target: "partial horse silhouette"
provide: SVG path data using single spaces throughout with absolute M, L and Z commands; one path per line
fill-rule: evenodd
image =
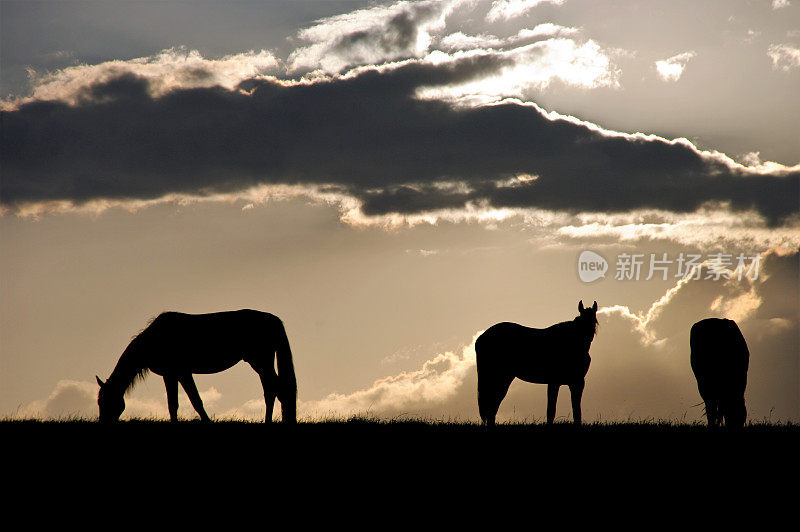
M 709 318 L 693 324 L 690 334 L 690 363 L 698 384 L 700 394 L 704 401 L 709 427 L 715 427 L 724 424 L 730 427 L 740 427 L 744 425 L 747 414 L 744 397 L 749 363 L 749 351 L 743 335 L 735 322 L 729 319 Z
M 579 315 L 572 321 L 559 323 L 541 330 L 507 322 L 499 323 L 489 328 L 477 339 L 475 343 L 478 381 L 478 399 L 479 411 L 483 424 L 494 426 L 497 411 L 515 377 L 528 382 L 547 384 L 547 423 L 552 424 L 555 417 L 557 394 L 562 383 L 568 385 L 571 393 L 574 421 L 576 425 L 581 423 L 581 398 L 585 383 L 585 377 L 590 365 L 589 349 L 597 328 L 597 301 L 588 309 L 584 309 L 582 301 L 578 305 Z
M 98 396 L 99 416 L 101 422 L 116 421 L 125 409 L 124 394 L 150 371 L 164 377 L 171 421 L 177 421 L 178 399 L 178 382 L 182 385 L 193 406 L 203 421 L 210 421 L 191 374 L 207 374 L 221 372 L 244 360 L 259 374 L 263 388 L 266 405 L 265 422 L 271 423 L 275 398 L 280 399 L 283 422 L 296 422 L 296 380 L 289 343 L 282 321 L 272 314 L 251 310 L 234 311 L 194 315 L 175 312 L 163 312 L 132 340 L 121 356 L 114 370 L 105 383 L 96 376 L 100 388 Z M 277 375 L 274 369 L 277 358 Z

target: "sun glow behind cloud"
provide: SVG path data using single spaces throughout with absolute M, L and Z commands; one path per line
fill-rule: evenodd
M 492 51 L 484 49 L 463 50 L 450 54 L 439 51 L 432 52 L 424 60 L 435 65 L 441 65 L 469 57 L 490 55 L 509 60 L 509 65 L 501 69 L 499 73 L 476 80 L 444 87 L 423 87 L 417 90 L 417 96 L 424 99 L 447 99 L 457 101 L 470 101 L 484 104 L 510 97 L 522 97 L 525 92 L 533 88 L 542 89 L 548 87 L 555 79 L 565 84 L 587 89 L 618 86 L 618 73 L 607 56 L 597 43 L 590 41 L 580 44 L 570 39 L 553 38 L 504 51 Z

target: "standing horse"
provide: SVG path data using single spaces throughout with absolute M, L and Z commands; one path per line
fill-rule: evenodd
M 489 328 L 477 339 L 475 344 L 478 381 L 478 404 L 482 423 L 493 427 L 500 404 L 515 377 L 528 382 L 547 384 L 547 423 L 552 424 L 555 417 L 557 396 L 561 385 L 566 384 L 570 388 L 575 425 L 581 423 L 581 412 L 580 403 L 590 362 L 589 349 L 597 328 L 597 301 L 590 309 L 585 309 L 581 301 L 578 306 L 579 314 L 573 321 L 559 323 L 541 330 L 507 322 L 499 323 Z
M 175 312 L 165 312 L 156 317 L 126 348 L 109 378 L 104 382 L 96 377 L 100 386 L 98 401 L 100 422 L 116 421 L 125 409 L 124 394 L 150 371 L 164 377 L 171 422 L 177 421 L 178 399 L 178 382 L 182 385 L 193 406 L 203 421 L 210 421 L 191 374 L 206 374 L 222 372 L 244 359 L 260 375 L 266 404 L 265 422 L 271 422 L 275 398 L 280 400 L 283 421 L 289 423 L 296 422 L 296 380 L 289 343 L 282 321 L 272 314 L 251 310 L 234 311 L 194 315 Z M 277 358 L 277 374 L 274 366 Z
M 709 427 L 715 427 L 723 423 L 730 427 L 741 427 L 745 422 L 747 414 L 744 397 L 749 363 L 749 351 L 743 335 L 735 322 L 727 319 L 709 318 L 693 324 L 690 333 L 690 363 L 698 384 L 700 395 L 704 401 Z

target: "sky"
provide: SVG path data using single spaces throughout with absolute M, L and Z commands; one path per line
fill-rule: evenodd
M 280 316 L 290 337 L 298 379 L 299 416 L 308 419 L 357 415 L 478 421 L 474 341 L 482 331 L 503 320 L 540 328 L 576 317 L 578 302 L 601 307 L 582 407 L 584 421 L 703 420 L 703 407 L 689 363 L 689 328 L 703 317 L 727 317 L 739 323 L 751 353 L 746 399 L 751 420 L 800 421 L 800 40 L 800 2 L 796 1 L 447 0 L 412 2 L 0 2 L 0 108 L 3 112 L 0 193 L 0 416 L 31 417 L 96 416 L 96 375 L 107 378 L 130 339 L 163 310 L 197 313 L 253 308 Z M 244 362 L 223 373 L 195 377 L 211 417 L 258 419 L 265 413 L 260 381 Z M 499 412 L 500 421 L 543 421 L 546 386 L 515 381 Z M 168 417 L 163 382 L 152 374 L 128 395 L 125 416 Z M 558 419 L 571 418 L 568 393 L 562 390 Z M 599 276 L 579 268 L 588 261 L 603 265 Z M 181 391 L 181 417 L 195 416 Z

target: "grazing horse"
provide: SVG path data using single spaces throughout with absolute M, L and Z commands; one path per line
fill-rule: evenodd
M 182 385 L 193 406 L 203 421 L 210 421 L 191 374 L 206 374 L 222 372 L 244 359 L 260 375 L 266 404 L 265 422 L 271 423 L 274 403 L 277 396 L 281 404 L 283 422 L 296 422 L 296 380 L 289 343 L 282 321 L 272 314 L 251 310 L 235 311 L 193 315 L 175 312 L 165 312 L 156 317 L 126 348 L 109 378 L 104 382 L 96 376 L 100 388 L 98 396 L 100 422 L 116 421 L 125 409 L 124 394 L 150 371 L 164 377 L 171 422 L 177 421 L 178 399 L 178 382 Z M 274 369 L 277 358 L 277 375 Z
M 499 323 L 489 328 L 477 339 L 475 344 L 478 381 L 478 398 L 479 412 L 483 424 L 493 427 L 500 404 L 515 377 L 528 382 L 547 384 L 547 423 L 552 424 L 555 417 L 558 390 L 563 383 L 570 388 L 575 425 L 581 423 L 580 402 L 590 361 L 589 349 L 597 328 L 597 301 L 588 309 L 584 309 L 582 301 L 578 305 L 579 315 L 572 321 L 559 323 L 541 330 L 507 322 Z
M 724 424 L 729 427 L 740 427 L 744 425 L 747 414 L 744 397 L 749 363 L 749 351 L 743 335 L 735 322 L 729 319 L 709 318 L 693 324 L 690 333 L 690 363 L 698 384 L 699 393 L 704 401 L 709 427 L 715 427 Z

